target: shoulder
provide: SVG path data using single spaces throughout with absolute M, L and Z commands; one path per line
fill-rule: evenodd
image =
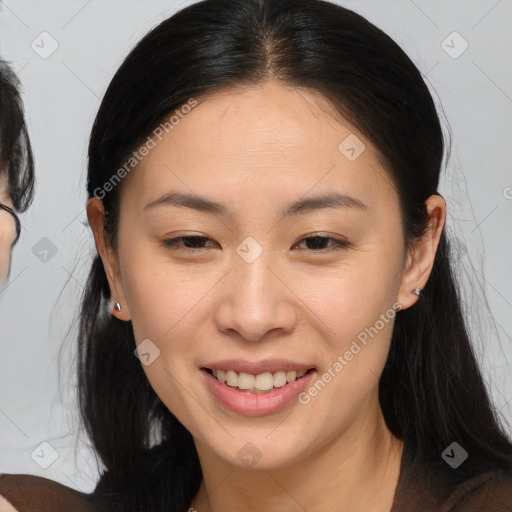
M 43 512 L 67 512 L 71 509 L 75 512 L 97 512 L 91 502 L 88 494 L 82 493 L 64 485 L 49 479 L 32 475 L 1 473 L 0 478 L 0 512 L 26 512 L 36 510 Z
M 512 512 L 512 468 L 505 470 L 494 468 L 480 473 L 478 464 L 464 468 L 464 472 L 455 471 L 447 465 L 440 463 L 434 459 L 414 459 L 410 452 L 404 457 L 400 476 L 393 505 L 392 512 L 409 512 L 413 510 L 425 512 Z
M 458 512 L 475 512 L 483 510 L 487 512 L 512 512 L 512 473 L 494 472 L 481 475 L 465 482 L 452 491 L 446 500 L 446 505 L 442 510 Z

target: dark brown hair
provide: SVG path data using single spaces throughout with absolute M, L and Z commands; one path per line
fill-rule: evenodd
M 35 184 L 33 155 L 26 125 L 23 105 L 20 94 L 20 82 L 11 68 L 6 62 L 0 59 L 0 178 L 7 177 L 8 192 L 16 211 L 24 212 L 32 202 Z

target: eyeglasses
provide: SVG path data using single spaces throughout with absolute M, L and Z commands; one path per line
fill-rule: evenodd
M 16 229 L 16 237 L 13 243 L 13 247 L 16 244 L 20 236 L 21 230 L 21 224 L 18 216 L 14 211 L 13 209 L 1 203 L 0 204 L 0 210 L 4 210 L 8 212 L 8 213 L 12 215 L 15 221 Z

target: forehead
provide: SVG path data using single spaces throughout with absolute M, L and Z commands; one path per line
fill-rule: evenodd
M 224 157 L 231 156 L 236 160 L 243 154 L 243 158 L 253 157 L 255 162 L 260 154 L 269 157 L 274 155 L 281 160 L 301 159 L 308 154 L 317 161 L 320 154 L 324 154 L 328 158 L 330 154 L 338 151 L 338 139 L 357 132 L 358 136 L 363 138 L 356 128 L 338 115 L 323 96 L 312 90 L 295 88 L 279 83 L 272 82 L 256 86 L 231 88 L 220 91 L 199 99 L 199 104 L 171 131 L 176 137 L 169 137 L 170 144 L 172 139 L 186 150 L 194 149 L 193 157 L 212 156 L 213 148 Z M 195 144 L 195 140 L 201 140 L 201 145 Z
M 197 99 L 197 105 L 180 117 L 179 122 L 159 140 L 155 139 L 156 145 L 140 163 L 130 178 L 139 197 L 149 198 L 156 189 L 160 193 L 174 183 L 189 192 L 199 190 L 215 195 L 229 195 L 231 190 L 249 194 L 253 191 L 264 194 L 273 194 L 277 188 L 303 194 L 316 187 L 333 189 L 348 185 L 355 194 L 369 186 L 379 189 L 390 186 L 390 181 L 378 158 L 378 151 L 359 130 L 339 115 L 322 95 L 315 91 L 291 87 L 280 83 L 269 83 L 257 86 L 229 88 Z

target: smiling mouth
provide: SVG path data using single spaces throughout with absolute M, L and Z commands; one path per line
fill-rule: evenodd
M 201 369 L 206 371 L 220 382 L 241 392 L 257 394 L 262 394 L 269 393 L 276 389 L 301 379 L 307 374 L 316 371 L 314 367 L 307 370 L 295 371 L 284 371 L 266 372 L 256 375 L 244 372 L 236 372 L 232 370 L 226 370 L 203 368 Z

